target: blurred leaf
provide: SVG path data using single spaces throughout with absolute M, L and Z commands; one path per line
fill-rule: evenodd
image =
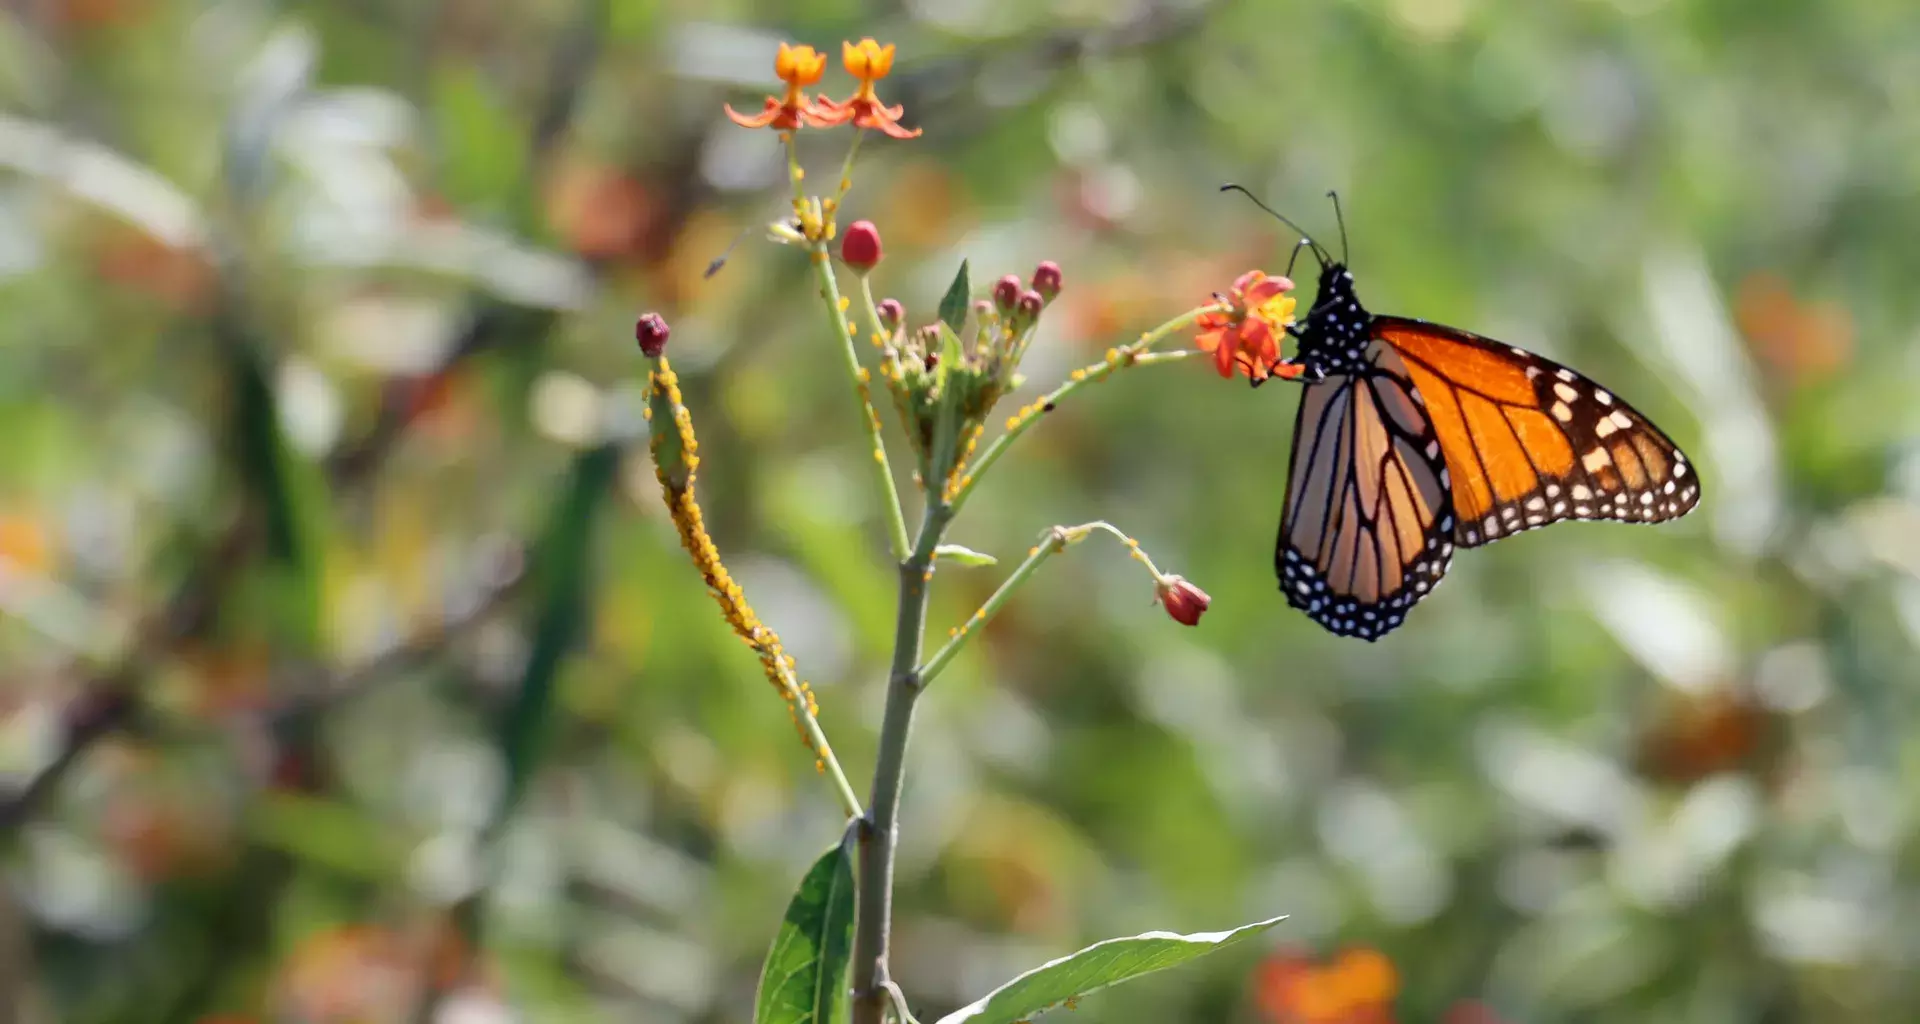
M 514 701 L 506 708 L 499 723 L 498 744 L 509 775 L 494 820 L 496 828 L 516 804 L 537 765 L 554 708 L 555 681 L 566 653 L 588 622 L 590 552 L 595 520 L 620 462 L 618 446 L 607 444 L 582 452 L 575 461 L 570 478 L 530 556 L 530 584 L 539 604 L 531 648 Z
M 433 110 L 443 151 L 442 181 L 446 198 L 458 207 L 501 210 L 497 204 L 517 194 L 526 162 L 526 128 L 505 106 L 496 91 L 498 85 L 468 63 L 449 63 L 434 83 Z
M 1132 978 L 1180 964 L 1262 933 L 1286 918 L 1277 917 L 1224 932 L 1182 935 L 1166 932 L 1151 932 L 1136 936 L 1106 940 L 1022 974 L 980 1000 L 941 1019 L 937 1024 L 958 1024 L 966 1020 L 982 1024 L 1013 1024 L 1069 1000 Z
M 939 545 L 934 553 L 937 559 L 950 561 L 963 566 L 989 566 L 997 564 L 997 560 L 994 556 L 973 550 L 961 545 L 948 543 Z
M 301 861 L 348 876 L 377 882 L 389 880 L 404 867 L 404 852 L 389 829 L 354 806 L 338 801 L 277 789 L 264 794 L 250 810 L 248 824 L 253 838 L 263 847 L 285 853 Z
M 843 841 L 818 859 L 805 875 L 791 901 L 765 961 L 756 994 L 754 1024 L 832 1024 L 848 1018 L 847 972 L 850 959 L 855 903 L 851 858 Z
M 938 318 L 955 332 L 961 329 L 966 317 L 970 295 L 969 269 L 967 261 L 963 260 L 956 274 L 938 307 Z
M 248 498 L 259 511 L 265 533 L 266 552 L 274 568 L 267 586 L 256 595 L 286 630 L 282 635 L 310 648 L 317 642 L 321 603 L 320 557 L 327 484 L 316 466 L 294 452 L 283 431 L 276 397 L 258 348 L 236 323 L 223 325 L 232 387 L 231 426 L 234 458 Z

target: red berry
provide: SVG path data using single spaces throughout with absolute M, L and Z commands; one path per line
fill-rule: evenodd
M 1017 276 L 1009 274 L 998 280 L 994 286 L 992 294 L 995 305 L 1003 312 L 1011 311 L 1015 306 L 1022 291 L 1022 283 Z
M 853 223 L 842 236 L 841 255 L 843 261 L 857 272 L 864 274 L 880 262 L 883 257 L 881 239 L 876 226 L 871 221 L 861 220 Z
M 1044 261 L 1038 265 L 1032 277 L 1031 288 L 1049 302 L 1060 293 L 1063 281 L 1061 269 L 1056 262 Z
M 655 312 L 648 312 L 640 317 L 636 323 L 635 334 L 643 354 L 650 358 L 658 358 L 663 354 L 665 346 L 670 334 L 670 327 L 661 315 Z

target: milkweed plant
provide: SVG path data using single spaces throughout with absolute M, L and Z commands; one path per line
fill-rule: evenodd
M 775 66 L 785 94 L 767 97 L 760 113 L 725 112 L 738 125 L 775 130 L 785 144 L 791 211 L 766 227 L 769 238 L 809 260 L 820 305 L 822 340 L 840 354 L 870 459 L 899 581 L 896 629 L 878 746 L 864 803 L 818 720 L 816 698 L 796 661 L 754 610 L 707 532 L 696 492 L 700 455 L 693 422 L 667 354 L 670 325 L 656 312 L 640 317 L 635 334 L 650 367 L 647 411 L 650 446 L 665 505 L 688 554 L 728 624 L 758 660 L 847 818 L 843 838 L 807 870 L 770 945 L 755 1000 L 755 1024 L 919 1024 L 888 968 L 891 892 L 907 751 L 916 702 L 972 638 L 1051 557 L 1099 533 L 1114 538 L 1145 571 L 1151 592 L 1176 624 L 1196 625 L 1211 599 L 1198 585 L 1161 569 L 1123 529 L 1103 521 L 1047 527 L 996 590 L 929 655 L 923 646 L 930 590 L 942 564 L 991 566 L 993 559 L 944 540 L 981 482 L 1016 443 L 1083 389 L 1125 370 L 1209 356 L 1223 376 L 1257 373 L 1279 364 L 1278 346 L 1295 309 L 1289 280 L 1250 272 L 1225 293 L 1105 352 L 1104 357 L 1010 414 L 1002 411 L 1024 387 L 1021 362 L 1067 277 L 1053 261 L 977 290 L 964 260 L 931 317 L 915 319 L 898 298 L 875 299 L 875 277 L 884 277 L 882 232 L 864 219 L 841 228 L 836 218 L 852 186 L 856 155 L 869 132 L 905 142 L 920 136 L 875 91 L 891 70 L 895 48 L 869 39 L 843 44 L 843 65 L 858 87 L 844 102 L 808 93 L 823 77 L 828 57 L 809 46 L 781 44 Z M 1160 931 L 1108 940 L 1030 970 L 943 1019 L 940 1024 L 1013 1024 L 1101 988 L 1254 936 L 1279 922 L 1276 917 L 1220 932 L 1181 934 Z M 796 133 L 849 128 L 852 137 L 831 194 L 812 194 L 795 145 Z M 877 375 L 889 398 L 898 431 L 889 430 L 876 410 L 871 381 Z M 1196 349 L 1162 351 L 1157 346 L 1189 327 L 1198 328 Z M 895 480 L 899 462 L 913 484 L 904 497 Z M 858 341 L 864 334 L 874 350 L 863 359 Z M 908 506 L 917 506 L 918 527 L 908 528 Z

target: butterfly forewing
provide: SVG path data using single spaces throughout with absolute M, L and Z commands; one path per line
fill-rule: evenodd
M 1480 546 L 1505 536 L 1566 519 L 1603 519 L 1652 524 L 1683 516 L 1698 504 L 1701 489 L 1690 462 L 1671 440 L 1631 406 L 1576 372 L 1535 354 L 1462 331 L 1418 320 L 1381 316 L 1372 318 L 1370 334 L 1399 354 L 1420 397 L 1452 477 L 1451 496 L 1458 519 L 1453 538 L 1464 547 Z
M 1389 345 L 1376 341 L 1368 345 L 1366 370 L 1333 376 L 1305 387 L 1296 420 L 1285 509 L 1276 554 L 1276 566 L 1287 600 L 1334 633 L 1377 639 L 1401 624 L 1408 609 L 1430 592 L 1446 572 L 1454 545 L 1455 516 L 1443 446 L 1426 414 L 1409 369 Z

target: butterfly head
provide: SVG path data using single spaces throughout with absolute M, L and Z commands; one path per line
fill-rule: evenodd
M 1325 379 L 1329 375 L 1357 373 L 1367 368 L 1368 333 L 1372 317 L 1359 302 L 1355 292 L 1353 275 L 1344 263 L 1326 260 L 1322 266 L 1314 303 L 1304 318 L 1288 329 L 1298 339 L 1299 353 L 1298 362 L 1305 367 L 1300 379 L 1311 382 Z

